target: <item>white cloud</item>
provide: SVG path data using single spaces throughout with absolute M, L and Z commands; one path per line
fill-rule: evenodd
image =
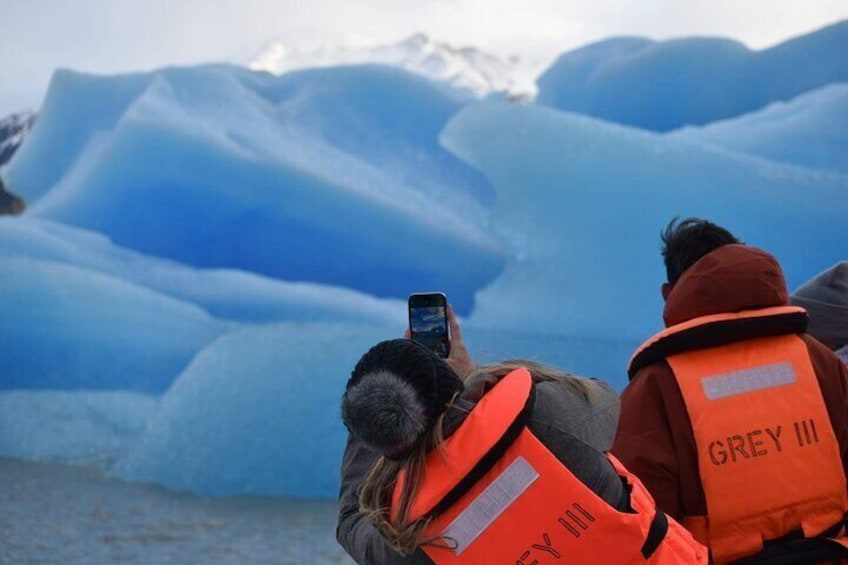
M 722 35 L 738 38 L 753 46 L 764 46 L 848 17 L 848 2 L 842 0 L 667 0 L 461 0 L 161 0 L 3 0 L 0 22 L 0 72 L 4 78 L 4 88 L 0 90 L 0 116 L 23 106 L 37 106 L 54 68 L 62 66 L 98 72 L 114 72 L 214 60 L 246 60 L 272 38 L 284 37 L 303 42 L 395 41 L 420 30 L 457 45 L 474 44 L 503 55 L 521 54 L 545 62 L 558 53 L 581 44 L 615 34 L 636 34 L 659 38 L 695 34 Z

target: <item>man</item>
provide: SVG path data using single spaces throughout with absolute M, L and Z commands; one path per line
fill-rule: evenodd
M 790 298 L 790 302 L 807 310 L 810 317 L 808 332 L 833 350 L 844 363 L 848 366 L 848 261 L 842 261 L 801 286 Z
M 634 354 L 629 369 L 630 383 L 621 396 L 621 416 L 612 452 L 646 484 L 662 510 L 687 525 L 699 540 L 709 546 L 714 560 L 720 564 L 747 557 L 746 563 L 813 563 L 846 555 L 844 546 L 825 538 L 834 537 L 845 543 L 844 520 L 848 507 L 845 477 L 848 466 L 848 371 L 829 349 L 805 333 L 807 315 L 802 309 L 789 306 L 784 276 L 776 260 L 764 251 L 744 245 L 728 231 L 703 219 L 672 220 L 663 233 L 663 252 L 668 278 L 662 289 L 666 330 L 651 339 Z

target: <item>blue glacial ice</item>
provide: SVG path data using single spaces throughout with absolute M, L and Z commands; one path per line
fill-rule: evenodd
M 114 472 L 129 480 L 153 481 L 169 488 L 214 494 L 256 493 L 302 497 L 331 497 L 337 493 L 339 465 L 346 432 L 339 419 L 340 398 L 355 362 L 374 343 L 397 335 L 394 328 L 355 324 L 291 323 L 244 330 L 229 334 L 202 351 L 161 400 L 160 410 L 152 417 L 143 436 L 128 456 L 119 462 Z
M 0 218 L 0 264 L 8 258 L 50 261 L 81 268 L 112 276 L 198 306 L 216 318 L 233 321 L 262 323 L 284 320 L 318 321 L 323 320 L 345 320 L 403 325 L 405 321 L 405 304 L 399 300 L 381 299 L 346 288 L 319 284 L 289 282 L 234 269 L 199 269 L 173 261 L 161 259 L 116 246 L 101 234 L 27 216 L 23 218 Z
M 280 77 L 223 66 L 173 68 L 142 75 L 94 77 L 63 71 L 56 73 L 38 123 L 5 175 L 9 189 L 27 199 L 32 215 L 104 233 L 117 245 L 199 267 L 241 269 L 285 280 L 343 286 L 383 297 L 403 298 L 414 288 L 440 288 L 450 292 L 459 312 L 470 312 L 473 293 L 498 275 L 504 262 L 499 244 L 484 229 L 485 210 L 491 205 L 492 191 L 483 177 L 437 146 L 436 133 L 460 106 L 470 101 L 468 95 L 397 69 L 378 67 L 305 71 Z M 79 114 L 97 113 L 91 99 L 109 99 L 98 117 L 85 121 Z M 57 151 L 56 163 L 43 167 Z
M 715 38 L 684 38 L 659 42 L 629 37 L 609 39 L 564 54 L 538 79 L 540 104 L 656 131 L 667 131 L 687 125 L 699 125 L 744 114 L 762 108 L 772 102 L 786 100 L 833 82 L 848 81 L 848 21 L 844 21 L 761 51 L 753 51 L 737 41 Z
M 667 134 L 677 139 L 711 144 L 733 151 L 814 168 L 827 169 L 848 175 L 848 82 L 833 84 L 810 92 L 786 102 L 777 102 L 760 111 L 731 119 L 712 123 L 702 127 L 687 127 Z
M 0 327 L 0 352 L 7 363 L 0 380 L 0 389 L 116 389 L 163 392 L 201 348 L 224 332 L 239 328 L 238 322 L 268 323 L 275 321 L 345 321 L 382 324 L 395 328 L 393 334 L 400 334 L 405 322 L 405 305 L 402 301 L 381 299 L 342 287 L 281 281 L 241 271 L 205 270 L 151 257 L 113 245 L 101 235 L 48 221 L 26 218 L 0 218 L 0 266 L 7 274 L 0 284 L 7 299 Z
M 0 340 L 4 362 L 0 389 L 32 388 L 51 389 L 119 389 L 160 392 L 166 389 L 175 377 L 191 360 L 196 352 L 227 329 L 225 324 L 214 319 L 198 307 L 117 278 L 74 266 L 44 260 L 11 258 L 2 260 L 5 276 L 0 279 L 0 291 L 5 301 L 4 314 L 0 320 Z
M 692 215 L 709 218 L 728 228 L 748 243 L 771 251 L 781 261 L 791 288 L 843 257 L 848 234 L 842 209 L 834 205 L 848 193 L 848 177 L 764 161 L 586 117 L 541 107 L 485 102 L 462 110 L 442 133 L 443 144 L 488 176 L 499 194 L 491 225 L 512 248 L 504 274 L 477 295 L 478 305 L 469 319 L 480 326 L 566 335 L 640 339 L 661 328 L 662 303 L 659 290 L 665 274 L 659 252 L 659 231 L 671 217 Z
M 158 407 L 159 397 L 150 394 L 122 391 L 97 391 L 77 390 L 67 391 L 47 390 L 41 391 L 15 390 L 0 392 L 0 457 L 106 466 L 126 454 L 144 431 L 148 420 Z
M 822 111 L 843 100 L 836 86 L 713 128 L 660 135 L 546 107 L 471 101 L 459 92 L 389 68 L 361 67 L 300 72 L 278 77 L 222 66 L 203 66 L 116 77 L 96 77 L 65 71 L 57 73 L 37 127 L 4 174 L 9 186 L 26 197 L 31 207 L 23 217 L 0 219 L 0 261 L 5 312 L 0 327 L 0 349 L 7 367 L 0 379 L 0 455 L 45 460 L 100 462 L 121 477 L 214 496 L 239 493 L 335 497 L 345 433 L 339 419 L 339 399 L 353 362 L 373 343 L 401 335 L 405 322 L 404 296 L 411 291 L 444 290 L 464 315 L 465 338 L 479 362 L 524 356 L 623 385 L 628 352 L 661 326 L 659 231 L 674 214 L 706 216 L 727 226 L 748 242 L 774 252 L 785 267 L 791 288 L 844 257 L 845 213 L 835 205 L 848 193 L 848 175 L 813 168 L 812 156 L 790 151 L 796 135 L 809 135 L 834 148 Z M 608 58 L 626 58 L 653 43 L 628 38 L 585 52 L 576 72 L 586 78 Z M 728 138 L 751 141 L 746 147 L 729 145 Z

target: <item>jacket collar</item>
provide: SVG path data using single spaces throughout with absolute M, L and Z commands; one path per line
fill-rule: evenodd
M 671 290 L 666 303 L 663 316 L 667 328 L 698 317 L 788 305 L 788 295 L 784 276 L 776 259 L 766 252 L 756 248 L 742 245 L 725 245 L 706 255 L 686 270 Z

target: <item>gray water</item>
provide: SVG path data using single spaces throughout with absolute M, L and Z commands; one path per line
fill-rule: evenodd
M 0 458 L 0 564 L 80 564 L 147 563 L 329 564 L 352 564 L 335 541 L 336 504 L 331 501 L 304 501 L 243 497 L 218 499 L 173 493 L 154 486 L 124 483 L 105 476 L 95 468 L 29 462 Z

